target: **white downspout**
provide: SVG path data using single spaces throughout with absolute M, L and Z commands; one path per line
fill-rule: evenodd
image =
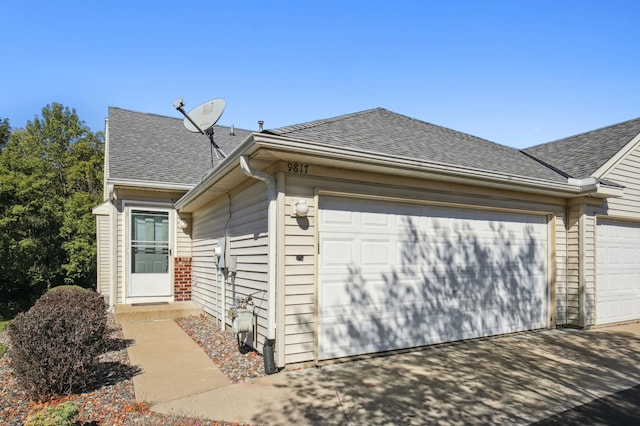
M 276 230 L 277 224 L 277 205 L 276 200 L 277 194 L 275 178 L 267 173 L 253 169 L 249 165 L 246 156 L 240 156 L 240 166 L 243 172 L 250 177 L 266 182 L 267 186 L 268 202 L 268 260 L 269 264 L 268 275 L 268 289 L 269 293 L 268 306 L 267 339 L 275 340 L 276 336 L 276 324 L 275 320 L 276 316 L 276 269 L 277 252 L 276 248 L 277 242 L 276 238 L 277 234 Z

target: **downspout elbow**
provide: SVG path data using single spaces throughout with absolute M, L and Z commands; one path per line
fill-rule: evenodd
M 256 179 L 261 180 L 266 182 L 270 191 L 273 190 L 275 193 L 275 178 L 267 173 L 251 168 L 248 163 L 246 156 L 240 156 L 240 166 L 242 171 L 248 176 Z M 271 195 L 270 200 L 271 202 Z

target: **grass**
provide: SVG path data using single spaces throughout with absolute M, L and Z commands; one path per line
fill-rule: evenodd
M 0 319 L 0 333 L 2 333 L 8 324 L 9 324 L 10 320 L 8 320 Z M 6 349 L 4 345 L 1 342 L 0 344 L 0 358 L 4 354 Z

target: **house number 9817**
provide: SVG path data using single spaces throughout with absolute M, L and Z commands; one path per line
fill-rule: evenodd
M 288 172 L 291 173 L 307 174 L 309 165 L 307 164 L 295 163 L 289 162 L 288 165 Z

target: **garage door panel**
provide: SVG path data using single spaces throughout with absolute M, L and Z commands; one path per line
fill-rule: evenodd
M 377 228 L 387 229 L 391 226 L 395 225 L 395 216 L 391 215 L 385 215 L 369 213 L 364 213 L 360 216 L 361 222 L 361 229 L 368 229 L 372 228 L 372 230 L 379 229 Z
M 323 359 L 441 342 L 544 327 L 546 312 L 546 218 L 539 216 L 371 201 L 322 198 L 320 205 L 319 336 L 319 358 Z M 343 258 L 339 268 L 331 267 L 322 259 L 330 245 L 324 244 L 341 238 L 352 240 L 352 255 Z M 322 219 L 333 215 L 332 208 L 341 211 L 356 208 L 351 218 L 354 226 L 349 232 Z M 331 259 L 340 258 L 339 254 L 331 253 Z
M 445 329 L 445 324 L 436 324 L 442 320 L 440 316 L 432 315 L 425 309 L 405 307 L 405 309 L 397 309 L 380 312 L 375 316 L 370 313 L 354 312 L 351 321 L 344 321 L 344 317 L 338 316 L 328 318 L 319 328 L 319 340 L 325 343 L 323 350 L 323 359 L 353 355 L 357 353 L 367 353 L 439 343 L 446 341 L 446 336 L 453 334 L 462 339 L 465 332 L 464 327 L 458 330 L 447 330 L 445 335 L 439 333 Z
M 599 219 L 596 229 L 596 324 L 603 324 L 640 319 L 640 223 L 627 221 Z
M 472 309 L 465 310 L 463 306 L 447 306 L 447 317 L 443 316 L 441 311 L 435 311 L 432 305 L 406 305 L 385 310 L 383 305 L 379 305 L 377 311 L 343 313 L 328 317 L 319 328 L 319 340 L 325 343 L 322 354 L 324 359 L 348 356 L 358 353 L 365 353 L 413 347 L 478 337 L 478 330 L 483 330 L 484 336 L 520 331 L 525 327 L 531 327 L 531 316 L 511 318 L 504 315 L 503 307 L 497 306 L 484 310 Z M 539 328 L 544 327 L 543 323 L 538 322 L 533 325 Z M 349 321 L 345 321 L 345 314 L 353 315 Z
M 334 238 L 323 240 L 321 247 L 322 254 L 320 268 L 337 268 L 342 271 L 346 266 L 354 263 L 354 243 L 351 239 L 342 237 L 334 237 Z
M 360 263 L 363 268 L 373 267 L 376 268 L 387 268 L 394 264 L 395 264 L 395 245 L 393 242 L 386 239 L 374 239 L 364 238 L 359 241 L 360 247 Z
M 396 278 L 382 277 L 378 274 L 352 275 L 344 277 L 336 276 L 323 278 L 320 283 L 323 290 L 320 295 L 319 302 L 319 313 L 322 317 L 335 315 L 338 311 L 343 313 L 349 310 L 360 313 L 367 312 L 374 314 L 381 312 L 387 309 L 404 309 L 408 306 L 419 306 L 431 309 L 444 309 L 459 303 L 451 296 L 457 294 L 453 290 L 435 285 L 436 280 L 427 278 L 424 283 L 406 279 L 401 281 Z
M 623 247 L 622 252 L 622 261 L 623 267 L 630 267 L 635 269 L 637 263 L 639 259 L 637 258 L 638 250 L 634 247 Z
M 344 228 L 353 228 L 355 225 L 355 221 L 354 223 L 356 217 L 354 213 L 350 211 L 340 210 L 334 210 L 327 210 L 321 217 L 320 226 L 328 226 Z

